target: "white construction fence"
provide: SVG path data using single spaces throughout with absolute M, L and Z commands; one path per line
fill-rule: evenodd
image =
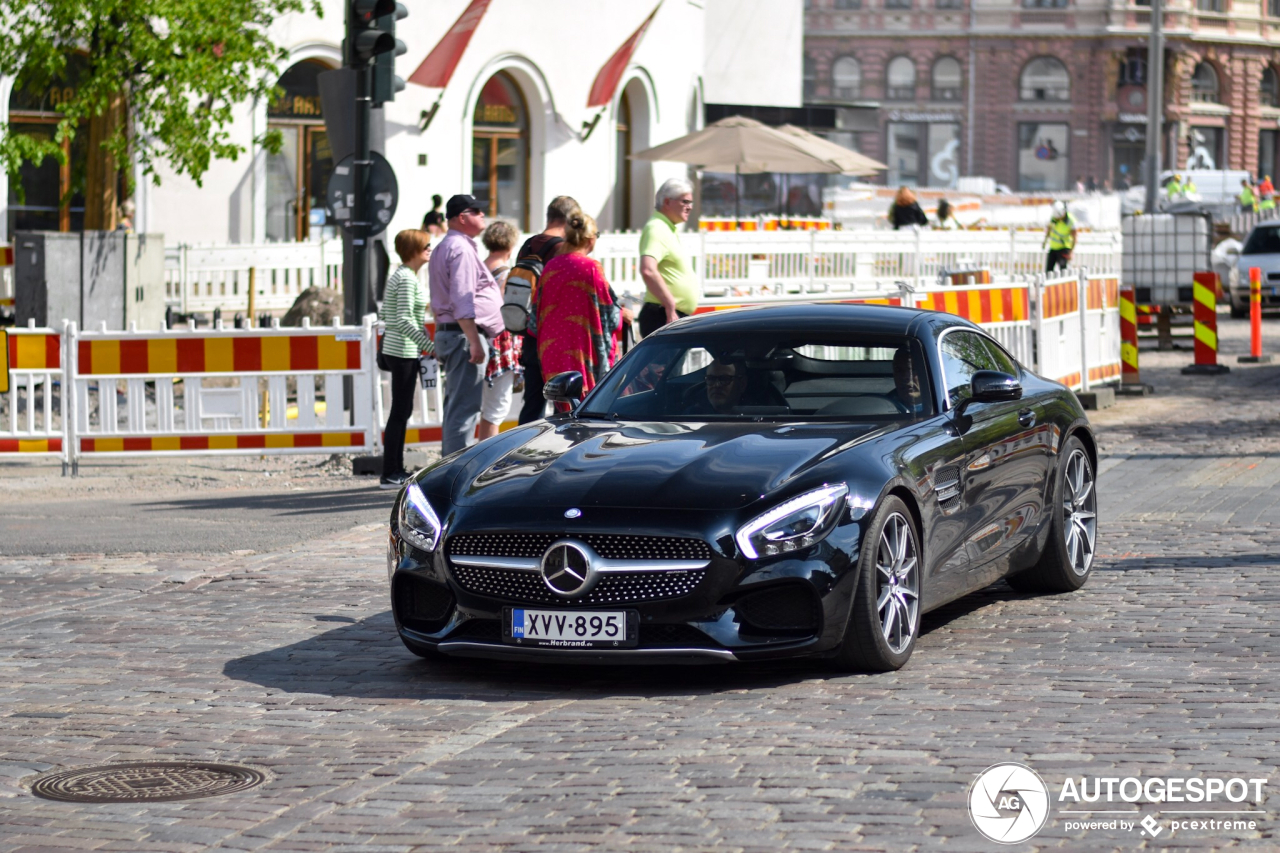
M 725 298 L 876 293 L 903 280 L 922 290 L 948 272 L 985 269 L 993 281 L 1033 275 L 1044 270 L 1043 231 L 1014 229 L 953 231 L 907 230 L 732 232 L 685 232 L 681 236 L 709 298 Z M 341 288 L 342 245 L 338 239 L 322 243 L 289 243 L 230 246 L 179 246 L 166 249 L 166 299 L 171 306 L 185 314 L 221 311 L 228 316 L 248 310 L 249 279 L 252 274 L 256 285 L 254 312 L 284 313 L 309 285 Z M 643 294 L 644 286 L 639 274 L 638 232 L 607 232 L 600 235 L 593 255 L 602 262 L 606 278 L 619 293 Z M 1096 274 L 1119 274 L 1122 254 L 1120 231 L 1081 231 L 1073 263 Z
M 0 457 L 54 456 L 73 469 L 83 460 L 110 456 L 265 454 L 333 452 L 379 453 L 390 398 L 387 380 L 375 367 L 378 326 L 371 315 L 362 326 L 198 330 L 191 326 L 155 331 L 81 331 L 71 322 L 60 329 L 28 327 L 8 330 L 9 391 L 0 395 Z M 818 299 L 908 306 L 957 314 L 983 326 L 1026 366 L 1077 391 L 1120 378 L 1119 276 L 1079 272 L 1046 279 L 1042 276 L 980 285 L 932 285 L 914 290 L 908 282 L 817 294 Z M 419 393 L 405 436 L 408 446 L 440 440 L 442 403 L 440 385 Z M 764 303 L 813 301 L 815 295 L 774 293 L 748 299 L 709 297 L 698 313 Z

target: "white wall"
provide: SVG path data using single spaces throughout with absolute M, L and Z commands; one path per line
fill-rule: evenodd
M 802 83 L 804 20 L 802 0 L 705 0 L 705 98 L 708 103 L 789 107 L 802 107 Z
M 661 144 L 700 127 L 705 50 L 704 0 L 665 0 L 632 60 L 612 104 L 585 143 L 581 128 L 599 111 L 585 106 L 596 72 L 652 11 L 658 0 L 599 0 L 590 4 L 565 0 L 493 0 L 440 101 L 439 110 L 427 132 L 419 131 L 419 117 L 442 93 L 411 84 L 387 108 L 387 155 L 399 179 L 400 202 L 389 232 L 419 225 L 434 192 L 447 197 L 471 189 L 471 116 L 481 88 L 492 74 L 505 70 L 519 82 L 531 113 L 530 226 L 540 228 L 546 203 L 557 194 L 572 195 L 607 228 L 613 225 L 617 101 L 623 88 L 631 86 L 633 123 L 646 129 L 635 137 L 635 149 Z M 162 185 L 137 191 L 138 227 L 165 234 L 167 243 L 256 242 L 265 239 L 265 160 L 252 141 L 266 130 L 266 104 L 243 104 L 230 130 L 234 140 L 249 150 L 236 161 L 214 161 L 201 186 L 161 168 Z M 407 79 L 468 5 L 468 0 L 403 0 L 410 11 L 396 32 L 409 51 L 397 60 L 397 74 Z M 277 23 L 276 40 L 291 53 L 287 66 L 310 57 L 337 61 L 343 34 L 343 2 L 323 0 L 323 17 L 292 15 Z M 668 177 L 687 175 L 686 166 L 674 163 L 634 165 L 632 218 L 652 207 L 652 189 Z M 799 63 L 800 50 L 788 40 L 775 41 L 776 57 L 768 54 L 769 39 L 753 38 L 754 52 L 738 52 L 742 73 Z M 734 0 L 784 6 L 799 5 L 800 0 Z M 761 27 L 772 26 L 775 16 L 761 15 Z M 419 154 L 427 155 L 427 165 L 418 166 Z M 9 83 L 0 79 L 0 95 Z

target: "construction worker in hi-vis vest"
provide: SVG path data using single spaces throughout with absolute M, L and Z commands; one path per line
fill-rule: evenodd
M 1065 269 L 1071 260 L 1077 234 L 1077 222 L 1073 215 L 1068 211 L 1066 203 L 1062 201 L 1055 201 L 1052 208 L 1052 217 L 1042 242 L 1042 249 L 1047 245 L 1049 250 L 1046 265 L 1046 273 L 1050 274 L 1057 268 Z

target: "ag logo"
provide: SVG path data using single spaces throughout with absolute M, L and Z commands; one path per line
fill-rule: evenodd
M 1033 837 L 1046 823 L 1049 811 L 1049 795 L 1047 787 L 1037 773 L 1024 765 L 1013 763 L 1002 763 L 990 767 L 976 778 L 970 789 L 968 802 L 971 820 L 980 833 L 990 840 L 1005 844 L 1019 843 Z

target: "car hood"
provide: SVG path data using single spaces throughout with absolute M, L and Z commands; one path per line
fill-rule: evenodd
M 741 507 L 782 486 L 835 454 L 885 429 L 883 424 L 798 425 L 790 424 L 627 423 L 580 421 L 521 431 L 529 436 L 523 441 L 495 441 L 492 450 L 469 457 L 454 482 L 454 502 L 461 505 L 548 506 L 724 509 Z

